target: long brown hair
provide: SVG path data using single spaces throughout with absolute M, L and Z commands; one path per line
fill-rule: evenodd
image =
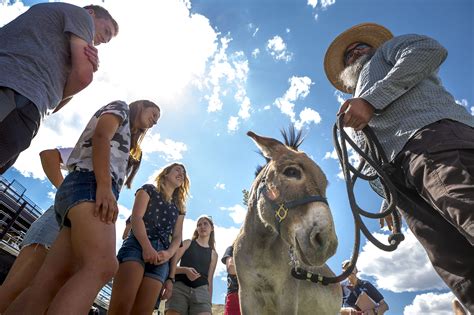
M 180 214 L 186 214 L 186 200 L 189 194 L 190 185 L 190 181 L 187 175 L 186 169 L 183 164 L 175 162 L 162 168 L 159 172 L 155 179 L 156 186 L 156 190 L 162 193 L 163 196 L 168 202 L 173 201 L 176 205 L 178 209 Z M 164 180 L 166 175 L 168 175 L 174 166 L 181 166 L 184 170 L 184 177 L 183 184 L 174 190 L 172 196 L 166 196 L 164 193 Z
M 136 174 L 140 166 L 142 158 L 142 151 L 140 145 L 148 130 L 148 128 L 141 129 L 132 127 L 135 123 L 135 120 L 140 116 L 142 112 L 145 108 L 154 107 L 160 111 L 159 106 L 152 102 L 147 100 L 141 100 L 133 102 L 129 105 L 130 110 L 129 119 L 131 127 L 131 135 L 130 153 L 128 161 L 126 170 L 127 178 L 125 184 L 127 188 L 131 188 L 132 181 Z
M 208 221 L 210 224 L 212 228 L 212 230 L 210 234 L 208 243 L 209 247 L 213 250 L 215 250 L 215 230 L 214 225 L 212 220 L 209 216 L 205 215 L 199 217 L 197 223 L 202 220 L 204 219 Z M 197 226 L 192 236 L 192 240 L 196 240 L 198 237 L 199 236 Z

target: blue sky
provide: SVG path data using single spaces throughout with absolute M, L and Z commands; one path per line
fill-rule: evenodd
M 335 272 L 339 272 L 341 262 L 350 257 L 353 240 L 353 224 L 338 163 L 334 158 L 331 134 L 340 99 L 349 96 L 336 93 L 325 77 L 323 69 L 323 60 L 326 49 L 334 37 L 349 27 L 362 22 L 374 22 L 384 25 L 395 34 L 417 33 L 432 36 L 448 49 L 449 56 L 440 69 L 441 80 L 460 105 L 473 112 L 474 27 L 472 0 L 439 1 L 435 0 L 362 1 L 339 0 L 266 0 L 224 1 L 220 0 L 172 1 L 137 0 L 132 2 L 107 0 L 92 2 L 105 6 L 120 23 L 120 35 L 106 46 L 99 46 L 101 65 L 92 84 L 78 96 L 60 113 L 47 117 L 34 143 L 20 158 L 16 166 L 4 175 L 9 179 L 16 179 L 28 188 L 29 197 L 45 210 L 51 203 L 54 192 L 42 173 L 37 154 L 42 150 L 56 146 L 72 146 L 92 114 L 97 108 L 115 99 L 130 101 L 143 98 L 155 100 L 162 108 L 162 118 L 143 144 L 146 157 L 131 190 L 123 190 L 120 197 L 121 217 L 116 226 L 119 235 L 132 206 L 134 191 L 153 176 L 154 172 L 162 166 L 173 161 L 185 163 L 191 182 L 191 192 L 185 224 L 184 238 L 190 238 L 197 218 L 202 213 L 212 214 L 217 226 L 216 233 L 218 252 L 220 256 L 236 235 L 247 210 L 242 205 L 242 189 L 250 187 L 256 166 L 263 162 L 251 140 L 245 134 L 248 130 L 280 139 L 279 130 L 293 122 L 307 135 L 301 149 L 309 154 L 324 170 L 329 180 L 328 195 L 339 240 L 338 252 L 327 262 Z M 411 234 L 407 233 L 407 239 L 395 253 L 384 253 L 367 244 L 363 247 L 359 263 L 361 277 L 372 281 L 381 291 L 390 306 L 389 314 L 449 314 L 451 295 L 430 265 L 425 254 Z M 2 1 L 0 5 L 0 25 L 4 24 L 38 1 L 14 2 Z M 225 268 L 219 262 L 214 281 L 214 303 L 223 303 L 225 294 Z M 381 201 L 362 183 L 357 188 L 360 204 L 377 212 Z M 372 232 L 386 235 L 386 231 L 379 230 L 377 222 L 368 222 Z M 67 1 L 83 6 L 83 1 Z

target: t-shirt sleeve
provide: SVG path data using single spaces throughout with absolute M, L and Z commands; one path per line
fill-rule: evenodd
M 60 164 L 65 165 L 66 165 L 68 160 L 71 153 L 74 148 L 70 147 L 68 148 L 59 148 L 55 149 L 59 152 L 61 159 L 62 163 Z
M 108 114 L 112 114 L 117 116 L 121 119 L 121 123 L 123 123 L 127 118 L 128 120 L 129 112 L 129 107 L 125 102 L 121 101 L 114 101 L 105 106 L 100 114 L 101 115 Z
M 383 296 L 370 282 L 366 282 L 365 286 L 365 290 L 371 299 L 378 303 L 385 298 Z
M 150 184 L 146 184 L 144 185 L 135 192 L 137 193 L 141 190 L 145 191 L 150 197 L 152 197 L 152 193 L 155 191 L 156 191 L 154 186 Z
M 71 33 L 83 39 L 88 43 L 92 43 L 94 38 L 95 30 L 93 19 L 91 15 L 85 9 L 71 5 L 69 9 L 64 11 L 64 33 Z
M 226 250 L 221 260 L 222 263 L 225 264 L 226 264 L 226 261 L 228 257 L 233 257 L 233 246 L 229 246 Z

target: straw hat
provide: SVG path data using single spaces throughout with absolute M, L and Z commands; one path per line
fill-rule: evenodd
M 345 31 L 335 38 L 327 50 L 324 61 L 324 66 L 327 77 L 334 87 L 339 90 L 346 93 L 350 93 L 352 91 L 347 90 L 339 79 L 339 75 L 344 69 L 344 53 L 348 46 L 356 42 L 364 43 L 376 48 L 380 46 L 389 39 L 393 38 L 393 34 L 389 30 L 382 26 L 374 23 L 361 23 L 363 24 L 356 25 Z

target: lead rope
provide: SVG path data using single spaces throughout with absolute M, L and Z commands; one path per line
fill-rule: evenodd
M 326 285 L 341 282 L 351 274 L 356 265 L 360 248 L 360 231 L 364 234 L 369 241 L 373 243 L 376 247 L 385 251 L 392 251 L 396 249 L 400 243 L 404 240 L 404 236 L 401 232 L 401 222 L 399 213 L 396 209 L 397 199 L 397 190 L 387 175 L 393 173 L 393 167 L 389 162 L 377 138 L 369 126 L 365 127 L 362 131 L 365 137 L 365 144 L 363 149 L 357 146 L 347 133 L 343 130 L 343 114 L 340 114 L 333 128 L 333 139 L 335 147 L 341 166 L 343 172 L 352 213 L 355 224 L 354 244 L 349 265 L 346 270 L 339 275 L 334 277 L 327 277 L 322 275 L 309 272 L 299 267 L 292 248 L 290 248 L 290 256 L 292 267 L 291 275 L 296 278 Z M 382 185 L 385 197 L 389 205 L 386 209 L 378 213 L 374 213 L 366 211 L 360 208 L 356 201 L 354 193 L 354 186 L 356 181 L 359 177 L 364 180 L 373 181 L 379 178 Z M 389 215 L 392 216 L 394 227 L 392 232 L 388 238 L 388 245 L 381 242 L 372 235 L 363 221 L 361 216 L 373 219 L 380 219 Z M 361 160 L 357 168 L 350 164 L 348 155 L 346 141 L 359 155 Z M 367 175 L 362 172 L 367 162 L 377 174 L 371 175 Z

